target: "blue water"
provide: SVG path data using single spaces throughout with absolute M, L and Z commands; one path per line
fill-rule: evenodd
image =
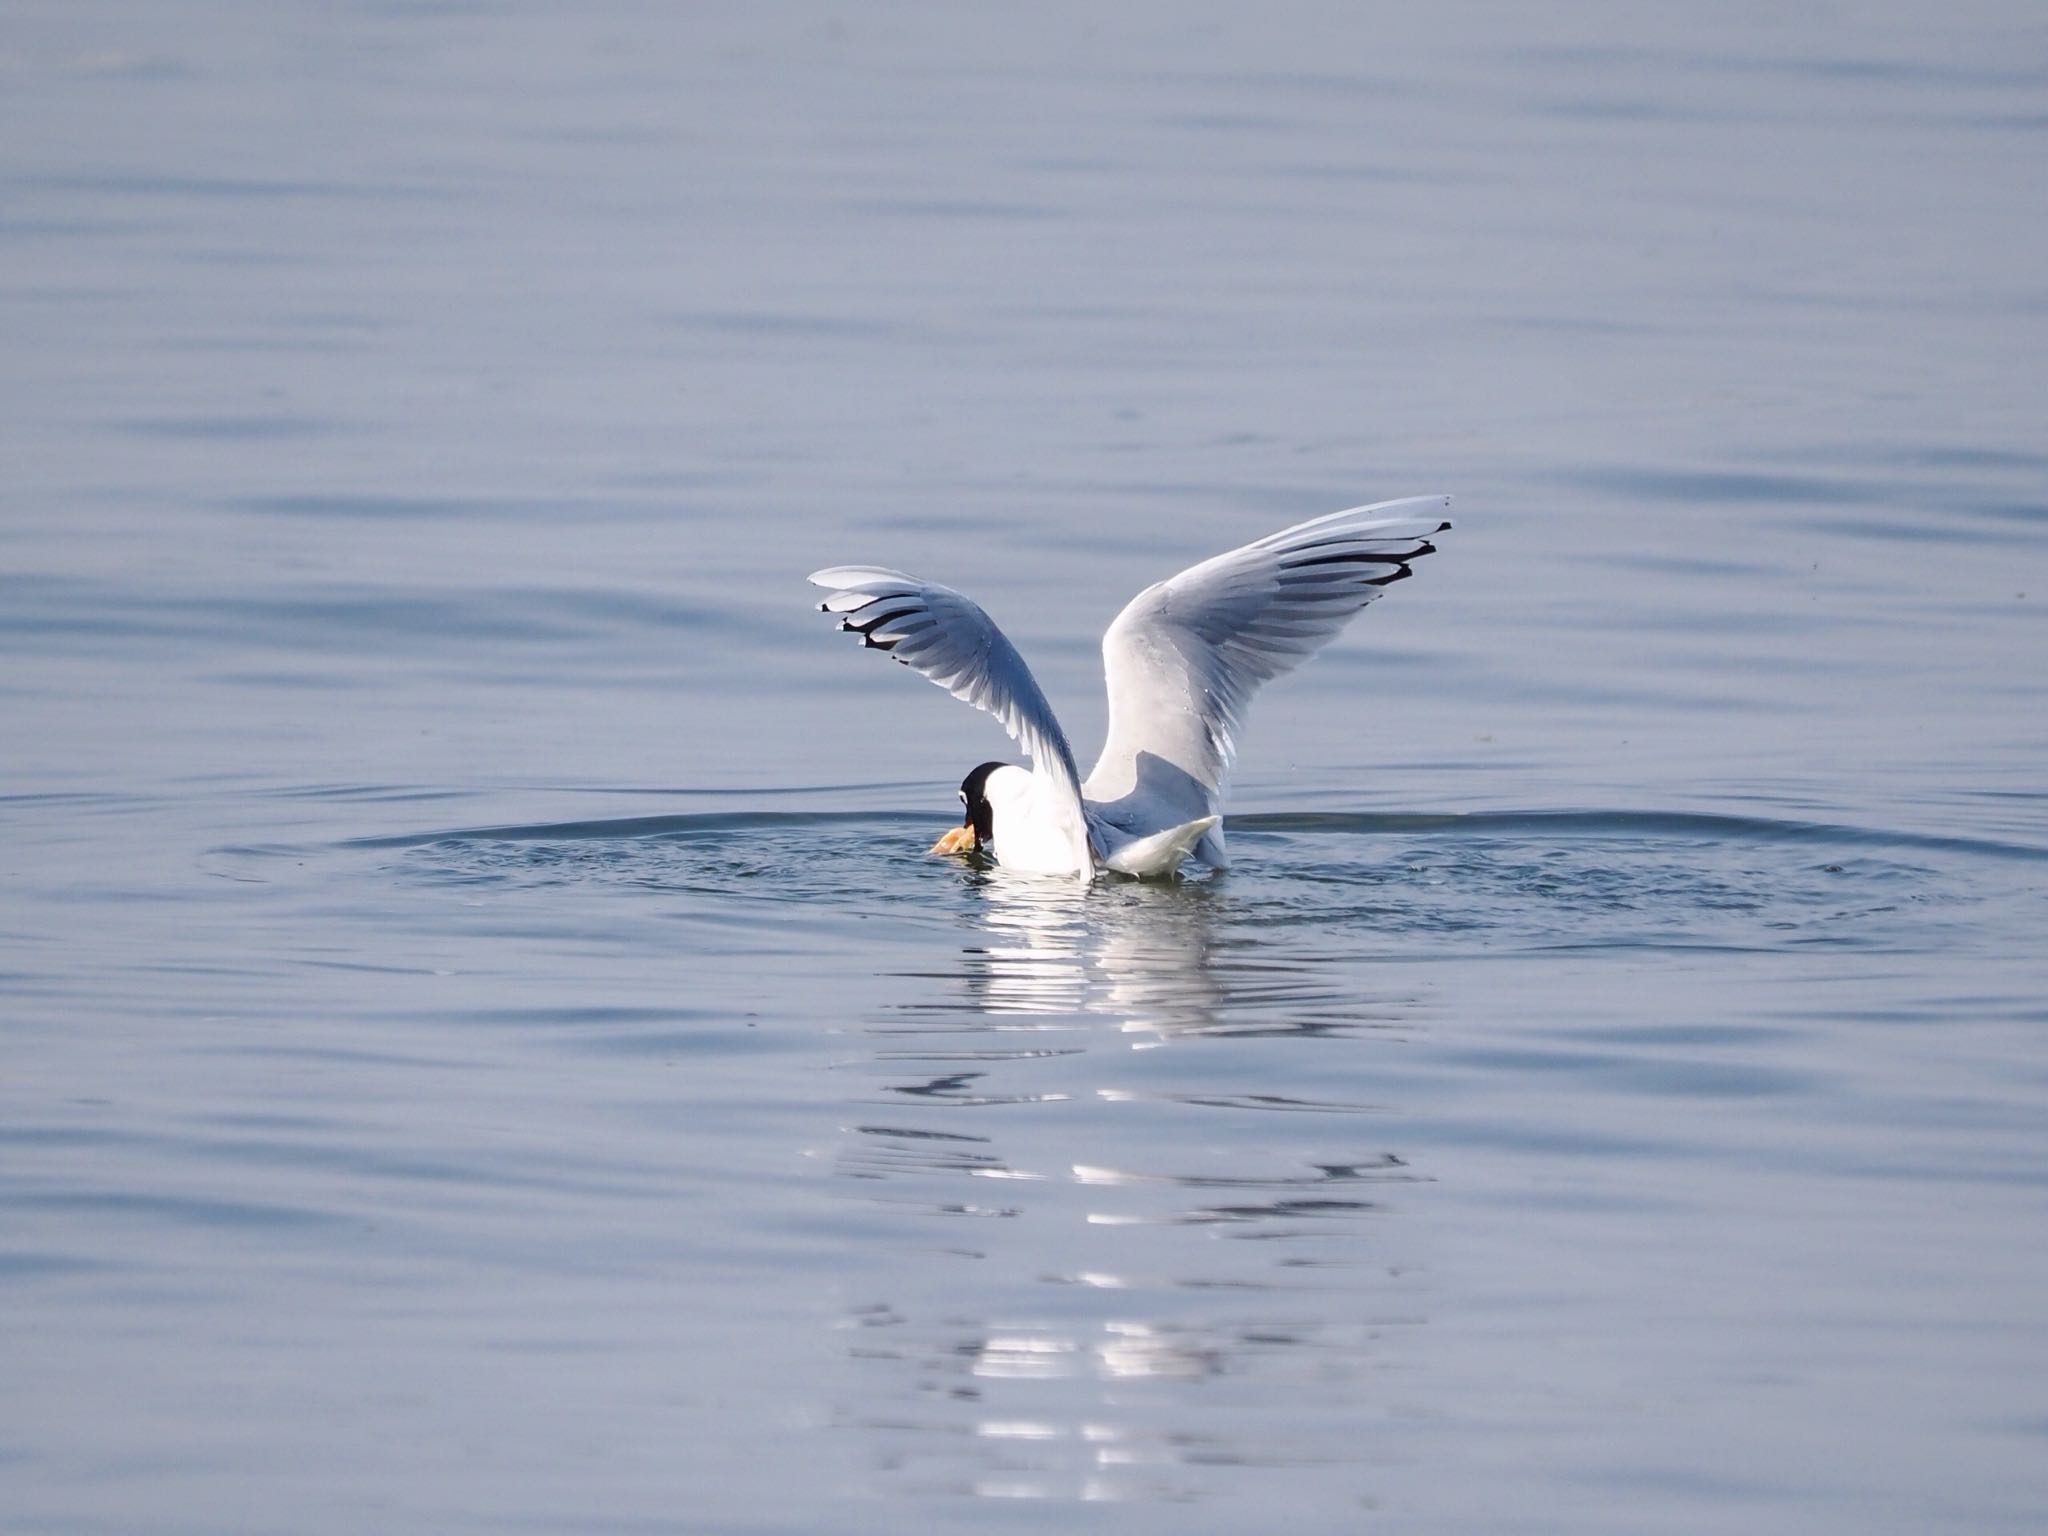
M 1820 14 L 1697 8 L 1046 8 L 235 5 L 17 6 L 0 54 L 0 1528 L 40 1533 L 973 1531 L 2036 1532 L 2048 1518 L 2048 394 L 2048 25 L 2024 4 Z M 802 574 L 848 559 L 907 567 L 980 596 L 1031 661 L 1085 760 L 1103 728 L 1096 637 L 1129 594 L 1207 554 L 1339 506 L 1430 491 L 1459 497 L 1439 554 L 1252 714 L 1220 876 L 1080 889 L 926 854 L 966 769 L 1004 749 L 993 724 L 832 635 Z

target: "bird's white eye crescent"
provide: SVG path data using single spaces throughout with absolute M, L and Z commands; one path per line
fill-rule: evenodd
M 967 801 L 967 797 L 964 791 L 965 790 L 957 792 L 957 796 L 964 805 Z

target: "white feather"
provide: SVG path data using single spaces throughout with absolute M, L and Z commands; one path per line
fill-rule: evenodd
M 980 607 L 957 591 L 882 567 L 846 566 L 817 571 L 808 580 L 830 591 L 821 609 L 841 616 L 841 626 L 995 718 L 1033 760 L 1033 774 L 993 775 L 997 856 L 1006 866 L 1084 875 L 1103 867 L 1144 875 L 1169 874 L 1189 852 L 1215 866 L 1225 863 L 1220 815 L 1244 717 L 1259 686 L 1306 660 L 1432 547 L 1451 498 L 1435 496 L 1385 502 L 1319 517 L 1204 561 L 1140 593 L 1119 614 L 1102 641 L 1111 717 L 1107 743 L 1085 785 L 1058 721 L 1020 655 Z
M 808 580 L 831 591 L 820 609 L 842 615 L 841 629 L 861 635 L 866 646 L 883 650 L 964 701 L 993 715 L 1029 756 L 1041 788 L 1037 796 L 1039 815 L 1054 822 L 1051 839 L 1065 868 L 1079 872 L 1093 870 L 1093 854 L 1075 759 L 1059 724 L 1030 670 L 1009 640 L 978 605 L 957 591 L 883 567 L 845 566 L 817 571 Z
M 1220 811 L 1248 706 L 1261 684 L 1302 664 L 1393 582 L 1410 574 L 1408 562 L 1433 551 L 1428 537 L 1445 529 L 1449 498 L 1435 495 L 1354 508 L 1303 523 L 1211 558 L 1141 592 L 1119 614 L 1102 641 L 1111 720 L 1104 749 L 1083 788 L 1084 798 L 1111 820 L 1167 825 Z
M 1104 862 L 1108 869 L 1138 877 L 1160 877 L 1172 874 L 1206 834 L 1219 825 L 1221 817 L 1208 815 L 1148 836 L 1134 838 L 1118 846 Z

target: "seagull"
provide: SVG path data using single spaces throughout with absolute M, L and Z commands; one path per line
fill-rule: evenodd
M 839 627 L 997 719 L 1030 759 L 1030 769 L 1003 762 L 981 763 L 959 786 L 966 817 L 929 851 L 949 854 L 979 849 L 1006 869 L 1089 879 L 1106 870 L 1141 878 L 1171 878 L 1189 856 L 1212 868 L 1227 867 L 1221 811 L 1243 721 L 1258 687 L 1300 665 L 1434 547 L 1430 538 L 1449 529 L 1447 495 L 1375 503 L 1303 522 L 1202 562 L 1137 594 L 1112 623 L 1102 640 L 1109 709 L 1108 742 L 1084 783 L 1066 735 L 1023 658 L 979 605 L 953 589 L 881 566 L 839 566 L 813 572 L 807 580 L 829 592 L 819 611 L 840 616 Z

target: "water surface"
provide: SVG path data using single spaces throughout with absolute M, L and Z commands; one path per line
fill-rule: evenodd
M 2048 1518 L 2048 765 L 2043 116 L 2048 34 L 2026 6 L 1861 8 L 1854 22 L 1765 11 L 1058 8 L 1022 20 L 910 7 L 569 10 L 504 6 L 28 7 L 0 51 L 0 454 L 0 741 L 0 1471 L 10 1520 L 34 1532 L 1195 1530 L 2025 1532 Z M 964 770 L 1003 749 L 992 724 L 832 635 L 801 575 L 846 559 L 905 566 L 980 595 L 1029 657 L 1085 757 L 1103 725 L 1095 637 L 1138 587 L 1275 526 L 1373 498 L 1457 493 L 1443 550 L 1251 718 L 1221 876 L 1083 888 L 925 856 Z

